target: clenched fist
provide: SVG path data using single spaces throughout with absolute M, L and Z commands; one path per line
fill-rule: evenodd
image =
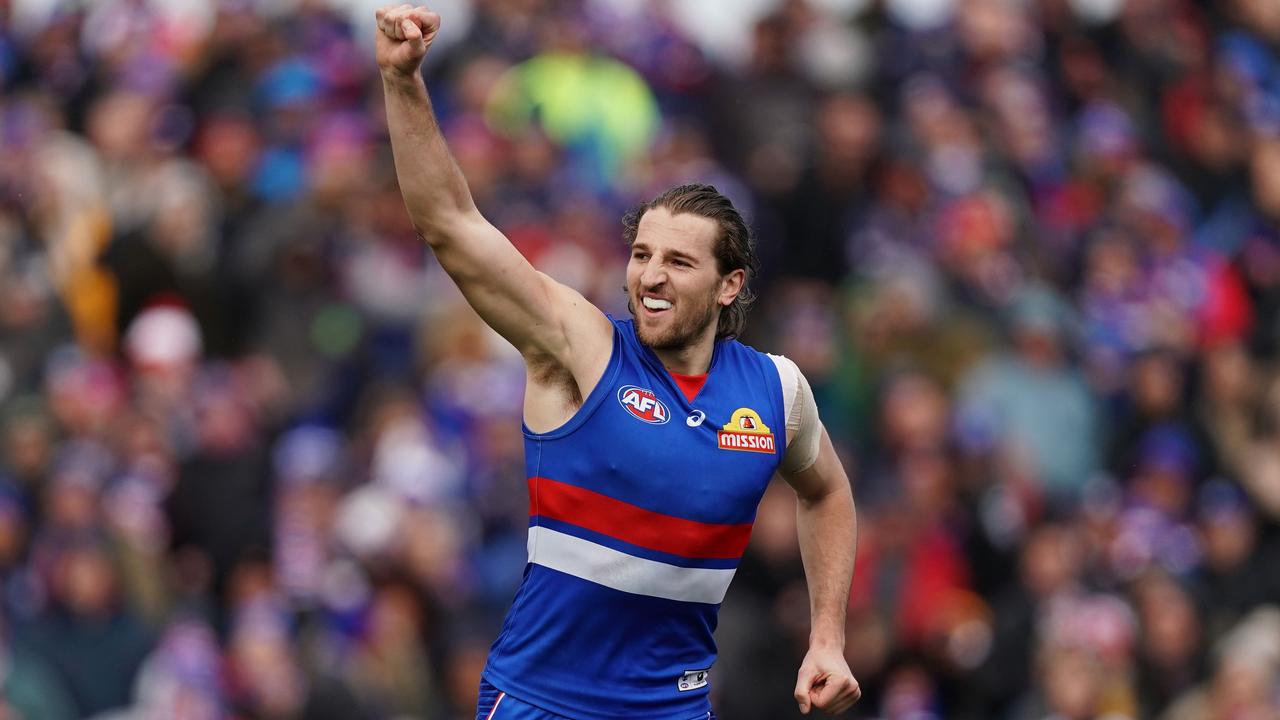
M 812 707 L 833 715 L 844 712 L 861 698 L 860 684 L 852 675 L 841 649 L 811 647 L 800 667 L 794 695 L 802 714 L 808 714 Z
M 383 74 L 395 74 L 403 76 L 411 76 L 415 74 L 440 26 L 440 16 L 423 6 L 414 7 L 407 4 L 396 6 L 387 6 L 376 11 L 378 30 L 376 37 L 376 61 Z

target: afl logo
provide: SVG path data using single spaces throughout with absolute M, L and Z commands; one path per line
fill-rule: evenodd
M 621 388 L 618 393 L 618 401 L 631 415 L 644 422 L 651 424 L 665 424 L 671 418 L 667 408 L 656 396 L 651 390 L 629 385 Z

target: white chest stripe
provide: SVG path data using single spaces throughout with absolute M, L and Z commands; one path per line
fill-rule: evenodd
M 722 602 L 735 570 L 729 569 L 686 568 L 637 557 L 541 526 L 529 527 L 528 545 L 530 562 L 624 592 L 681 601 L 714 604 Z

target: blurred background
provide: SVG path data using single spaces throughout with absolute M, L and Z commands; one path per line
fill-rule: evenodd
M 442 124 L 479 206 L 533 262 L 609 311 L 623 314 L 621 212 L 673 183 L 706 180 L 730 196 L 757 230 L 764 267 L 747 342 L 794 358 L 816 389 L 824 419 L 854 478 L 862 536 L 849 609 L 848 658 L 866 693 L 853 715 L 898 720 L 939 718 L 1253 720 L 1280 716 L 1280 3 L 1275 0 L 451 0 L 437 4 L 445 26 L 424 70 Z M 0 0 L 0 719 L 469 719 L 484 658 L 521 576 L 528 513 L 519 426 L 523 372 L 519 357 L 476 319 L 413 233 L 395 183 L 372 48 L 374 3 L 309 0 Z M 790 490 L 771 488 L 721 618 L 713 700 L 725 720 L 796 718 L 791 692 L 807 639 L 807 606 Z

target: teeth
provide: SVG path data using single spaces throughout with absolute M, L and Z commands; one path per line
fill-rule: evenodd
M 663 310 L 671 308 L 672 304 L 668 301 L 648 297 L 644 297 L 642 301 L 645 307 L 654 310 Z

